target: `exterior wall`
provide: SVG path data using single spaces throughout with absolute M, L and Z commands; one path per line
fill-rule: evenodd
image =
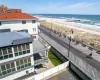
M 14 62 L 15 65 L 15 69 L 16 71 L 14 73 L 12 72 L 13 73 L 7 74 L 7 75 L 4 75 L 5 77 L 3 78 L 3 76 L 2 75 L 0 80 L 12 80 L 17 78 L 26 75 L 26 71 L 28 71 L 29 73 L 34 72 L 34 59 L 33 56 L 30 57 L 31 60 L 31 66 L 27 67 L 25 69 L 17 70 L 17 65 L 16 65 L 16 61 L 14 61 L 16 59 L 16 60 L 19 60 L 19 58 L 22 58 L 23 59 L 22 57 L 26 57 L 31 55 L 33 55 L 33 46 L 32 43 L 29 44 L 30 47 L 30 53 L 27 54 L 25 54 L 18 56 L 17 57 L 13 56 L 12 58 L 4 59 L 4 60 L 0 60 L 0 64 L 4 63 L 3 65 L 10 63 L 10 62 Z M 12 46 L 12 51 L 14 56 L 14 50 Z M 7 63 L 4 63 L 4 62 L 7 62 Z M 9 61 L 9 62 L 8 62 Z
M 34 44 L 30 44 L 30 53 L 32 53 L 33 56 L 33 45 Z M 32 55 L 31 60 L 31 64 L 34 65 L 34 58 Z
M 92 66 L 90 65 L 82 59 L 72 53 L 70 53 L 69 58 L 70 61 L 78 68 L 83 72 L 89 77 L 93 80 L 100 80 L 100 72 Z
M 51 75 L 55 74 L 60 71 L 67 68 L 69 65 L 69 61 L 66 62 L 55 67 L 45 71 L 41 73 L 35 75 L 27 79 L 28 80 L 44 80 L 48 79 Z
M 87 62 L 85 60 L 86 56 L 84 57 L 83 55 L 84 58 L 83 59 L 77 55 L 71 52 L 69 54 L 69 58 L 68 55 L 68 50 L 67 49 L 63 47 L 52 39 L 48 37 L 48 36 L 43 33 L 41 33 L 40 36 L 45 40 L 52 46 L 57 50 L 64 56 L 72 63 L 81 71 L 85 74 L 90 78 L 93 80 L 100 80 L 100 71 L 98 70 Z M 91 60 L 91 64 L 92 63 L 92 59 L 90 59 L 87 61 Z M 80 75 L 82 74 L 78 75 L 81 77 Z M 77 70 L 76 73 L 77 75 Z M 87 79 L 82 79 L 85 80 Z
M 1 24 L 0 29 L 6 29 L 10 28 L 12 30 L 10 31 L 20 30 L 27 29 L 29 34 L 34 35 L 32 36 L 36 36 L 37 39 L 38 37 L 38 23 L 36 22 L 37 23 L 32 23 L 32 20 L 29 21 L 28 19 L 26 22 L 26 24 L 22 24 L 22 21 L 5 21 L 1 22 L 2 26 Z M 36 31 L 33 31 L 33 28 L 36 28 Z
M 0 60 L 0 65 L 1 63 L 8 62 L 8 61 L 12 61 L 16 59 L 21 58 L 21 57 L 26 57 L 26 56 L 29 56 L 33 54 L 33 46 L 32 46 L 32 43 L 30 44 L 30 53 L 27 54 L 21 55 L 20 56 L 17 56 L 15 57 L 15 55 L 14 55 L 14 48 L 12 47 L 13 57 L 12 58 L 8 58 L 8 59 Z M 34 64 L 32 63 L 32 64 Z M 32 61 L 33 62 L 33 61 Z
M 34 72 L 34 67 L 27 69 L 24 70 L 11 75 L 1 79 L 0 80 L 13 80 L 19 77 L 26 75 L 26 71 L 29 71 L 29 73 Z

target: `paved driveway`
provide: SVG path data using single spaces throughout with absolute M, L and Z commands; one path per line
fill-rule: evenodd
M 70 73 L 67 69 L 58 74 L 48 79 L 45 80 L 80 80 L 78 79 L 73 75 L 71 73 L 71 71 Z

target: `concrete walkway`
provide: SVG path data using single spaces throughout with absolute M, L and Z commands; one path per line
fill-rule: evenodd
M 95 50 L 92 51 L 88 49 L 88 47 L 84 47 L 80 44 L 77 45 L 75 44 L 76 43 L 71 41 L 71 46 L 74 47 L 76 49 L 82 52 L 83 53 L 85 54 L 88 55 L 88 54 L 92 53 L 92 58 L 93 58 L 99 62 L 100 62 L 100 54 L 97 54 Z M 61 36 L 60 38 L 58 34 L 55 34 L 56 33 L 50 32 L 50 34 L 52 34 L 54 36 L 65 42 L 65 43 L 69 44 L 69 41 L 68 38 L 65 38 Z M 45 38 L 48 39 L 46 38 L 47 36 L 45 34 L 40 33 L 41 36 L 43 37 L 45 37 Z M 54 44 L 54 42 L 53 41 L 51 42 L 51 40 L 49 39 L 49 42 L 53 43 Z M 48 32 L 49 30 L 42 28 L 43 29 Z M 65 52 L 67 52 L 65 51 Z M 44 36 L 45 35 L 45 36 Z M 58 47 L 58 46 L 57 46 Z M 60 48 L 59 48 L 60 49 Z M 61 51 L 61 50 L 60 50 Z M 63 52 L 62 52 L 63 53 Z
M 56 73 L 51 76 L 50 76 L 45 79 L 42 80 L 80 80 L 78 79 L 72 74 L 71 73 L 68 69 L 65 69 Z
M 43 65 L 44 66 L 39 69 L 39 73 L 40 73 L 47 70 L 55 67 L 49 59 L 48 58 L 48 63 L 46 63 Z

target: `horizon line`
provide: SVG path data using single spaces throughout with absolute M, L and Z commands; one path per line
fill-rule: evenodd
M 66 14 L 68 13 L 27 13 L 30 14 Z M 100 14 L 74 14 L 70 13 L 72 14 L 68 14 L 69 15 L 100 15 Z

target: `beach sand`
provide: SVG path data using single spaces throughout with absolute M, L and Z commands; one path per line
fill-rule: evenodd
M 40 20 L 40 24 L 46 27 L 47 28 L 54 30 L 62 34 L 67 36 L 71 36 L 73 40 L 74 39 L 76 41 L 78 41 L 83 44 L 87 45 L 94 48 L 94 49 L 99 51 L 100 49 L 100 27 L 91 25 L 81 24 L 73 22 L 66 22 L 66 19 L 49 18 L 41 17 L 39 18 Z M 73 30 L 73 35 L 72 33 Z

